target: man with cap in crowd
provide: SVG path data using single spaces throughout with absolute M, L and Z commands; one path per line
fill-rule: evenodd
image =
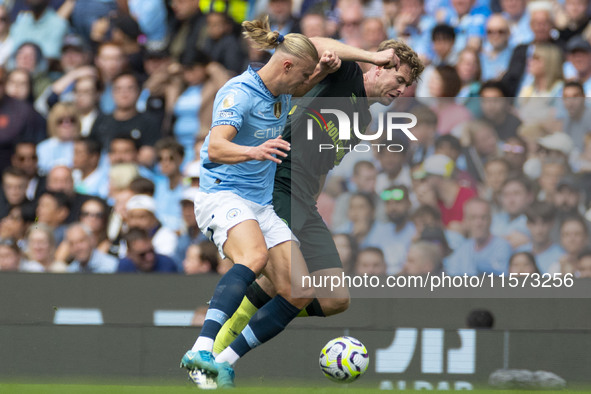
M 124 273 L 175 273 L 179 272 L 176 263 L 170 258 L 156 252 L 151 240 L 149 233 L 145 230 L 138 228 L 132 228 L 126 236 L 126 240 L 128 247 L 127 256 L 120 260 L 117 272 Z
M 578 35 L 571 38 L 568 42 L 566 47 L 567 53 L 567 59 L 573 67 L 573 77 L 583 85 L 586 97 L 591 97 L 591 44 L 581 36 Z
M 170 257 L 174 256 L 178 241 L 178 237 L 174 231 L 162 225 L 156 217 L 156 204 L 154 198 L 146 195 L 135 195 L 129 199 L 126 205 L 126 223 L 129 229 L 138 228 L 147 232 L 152 238 L 153 247 L 156 252 Z
M 537 155 L 527 160 L 523 167 L 523 172 L 531 179 L 538 179 L 541 174 L 543 160 L 561 160 L 568 163 L 574 148 L 573 141 L 566 133 L 560 132 L 556 132 L 537 139 L 537 143 L 539 147 Z

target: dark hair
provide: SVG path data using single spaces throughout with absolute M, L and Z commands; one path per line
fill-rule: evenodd
M 587 223 L 584 217 L 579 214 L 572 214 L 567 216 L 567 217 L 563 219 L 560 225 L 560 229 L 562 230 L 563 226 L 568 222 L 574 222 L 572 221 L 579 223 L 584 228 L 585 234 L 589 234 L 589 230 L 587 226 Z
M 552 204 L 545 202 L 534 202 L 525 212 L 528 222 L 533 222 L 538 219 L 540 219 L 546 223 L 553 222 L 556 217 L 556 213 L 555 208 Z
M 175 154 L 177 154 L 181 159 L 184 158 L 184 149 L 182 145 L 173 137 L 166 137 L 157 141 L 155 145 L 155 149 L 158 155 L 164 150 L 168 150 Z
M 352 194 L 349 201 L 356 197 L 360 197 L 367 201 L 373 211 L 374 210 L 375 212 L 375 203 L 371 195 L 367 193 L 361 192 L 355 192 L 357 193 Z
M 129 189 L 135 194 L 147 195 L 153 197 L 155 192 L 155 184 L 150 180 L 146 178 L 142 177 L 136 177 L 129 185 Z
M 28 177 L 25 171 L 20 168 L 12 166 L 8 166 L 10 167 L 5 168 L 3 172 L 2 171 L 2 176 L 4 179 L 4 176 L 9 175 L 16 177 L 23 178 L 27 179 Z
M 193 49 L 195 50 L 188 51 L 181 56 L 179 62 L 183 66 L 188 67 L 192 67 L 198 65 L 207 66 L 211 61 L 210 56 L 206 53 L 198 49 Z
M 469 312 L 469 313 L 466 319 L 466 324 L 468 328 L 485 329 L 489 329 L 493 328 L 494 324 L 494 318 L 493 314 L 489 311 L 484 309 L 477 309 Z
M 510 267 L 516 257 L 520 255 L 525 255 L 528 260 L 533 267 L 535 271 L 535 272 L 539 273 L 539 270 L 537 266 L 535 256 L 530 252 L 523 251 L 521 252 L 517 252 L 512 255 L 509 260 L 509 267 Z
M 450 134 L 446 134 L 441 136 L 436 139 L 434 145 L 436 150 L 440 149 L 443 146 L 447 144 L 451 146 L 451 148 L 458 152 L 462 152 L 462 147 L 459 139 L 456 137 Z
M 140 228 L 134 227 L 133 227 L 129 229 L 125 235 L 125 240 L 129 249 L 130 248 L 132 243 L 139 240 L 151 240 L 151 238 L 149 234 L 146 230 Z
M 581 93 L 585 96 L 585 91 L 583 86 L 581 82 L 577 81 L 569 81 L 564 83 L 563 92 L 566 88 L 573 87 L 579 89 Z
M 591 257 L 591 248 L 585 248 L 577 257 L 577 258 L 579 261 L 586 257 Z
M 219 261 L 219 253 L 217 248 L 213 242 L 209 241 L 203 241 L 197 245 L 200 247 L 200 253 L 199 255 L 200 259 L 206 261 L 210 263 L 212 273 L 213 272 L 217 272 L 217 268 Z
M 349 261 L 341 261 L 346 274 L 347 274 L 352 270 L 355 263 L 359 248 L 357 242 L 355 238 L 352 234 L 346 233 L 337 233 L 332 235 L 333 239 L 338 236 L 342 236 L 346 238 L 348 243 L 351 250 L 351 257 Z
M 88 196 L 88 197 L 81 205 L 81 209 L 86 203 L 91 202 L 95 202 L 99 204 L 105 215 L 104 218 L 105 222 L 107 221 L 107 217 L 111 209 L 105 200 L 99 197 L 95 196 Z
M 141 85 L 138 77 L 133 71 L 125 70 L 115 76 L 112 81 L 112 85 L 114 85 L 118 79 L 125 77 L 131 77 L 133 80 L 135 84 L 139 91 Z
M 445 24 L 440 24 L 435 26 L 432 30 L 432 34 L 431 35 L 432 41 L 438 40 L 442 40 L 455 41 L 456 35 L 455 30 L 452 26 Z
M 441 214 L 440 210 L 430 205 L 423 204 L 418 207 L 411 215 L 411 220 L 414 220 L 419 217 L 426 215 L 432 216 L 437 222 L 441 222 L 442 220 Z
M 140 146 L 140 141 L 133 138 L 129 134 L 129 133 L 122 131 L 113 136 L 109 144 L 109 152 L 111 149 L 111 144 L 116 140 L 123 140 L 131 142 L 136 150 L 139 150 Z
M 487 89 L 495 89 L 501 92 L 503 98 L 504 97 L 508 97 L 508 94 L 506 90 L 505 85 L 500 82 L 501 81 L 493 80 L 488 80 L 490 81 L 485 81 L 481 86 L 479 92 L 479 96 L 482 96 L 483 91 Z
M 78 137 L 75 142 L 83 143 L 85 147 L 89 155 L 100 155 L 102 150 L 102 146 L 100 142 L 99 141 L 92 138 L 86 137 Z
M 375 169 L 375 165 L 371 162 L 366 160 L 363 160 L 356 162 L 353 168 L 353 172 L 354 176 L 356 173 L 357 175 L 361 168 L 362 167 L 366 167 L 370 168 Z
M 442 97 L 456 97 L 460 91 L 462 86 L 461 80 L 455 68 L 451 66 L 447 65 L 441 65 L 436 67 L 436 71 L 438 72 L 442 79 L 443 83 L 443 88 Z
M 385 257 L 383 252 L 381 248 L 376 247 L 372 246 L 370 246 L 362 249 L 358 252 L 357 257 L 358 257 L 363 253 L 375 253 L 380 255 L 383 260 L 385 260 Z
M 77 89 L 78 84 L 81 80 L 90 79 L 94 81 L 94 86 L 97 92 L 101 92 L 103 89 L 103 84 L 100 78 L 95 77 L 85 76 L 86 77 L 82 77 L 75 80 L 73 89 L 75 94 Z
M 44 195 L 48 195 L 52 197 L 56 202 L 58 206 L 58 208 L 66 208 L 71 211 L 71 203 L 70 199 L 65 193 L 57 191 L 48 191 L 50 190 L 43 192 L 42 196 Z
M 504 188 L 510 183 L 516 182 L 521 184 L 525 189 L 528 193 L 533 193 L 534 189 L 534 186 L 532 182 L 527 177 L 519 175 L 514 176 L 510 177 L 503 183 L 502 188 Z

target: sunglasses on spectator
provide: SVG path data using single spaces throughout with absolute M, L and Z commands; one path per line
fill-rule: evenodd
M 154 248 L 150 249 L 140 253 L 137 253 L 137 256 L 142 259 L 145 259 L 146 257 L 147 256 L 155 253 Z
M 68 123 L 73 124 L 75 121 L 76 120 L 75 117 L 71 116 L 67 117 L 58 118 L 57 120 L 57 124 L 61 124 Z
M 521 146 L 517 145 L 504 144 L 501 149 L 505 152 L 517 154 L 521 154 L 525 152 L 525 148 Z
M 508 34 L 508 30 L 504 29 L 487 29 L 486 33 L 490 35 L 494 34 L 498 34 L 501 35 Z
M 95 212 L 85 211 L 81 211 L 80 213 L 80 217 L 91 217 L 99 219 L 102 219 L 104 216 L 105 215 L 101 212 Z
M 380 195 L 380 198 L 384 201 L 400 201 L 404 199 L 405 198 L 405 194 L 404 190 L 397 188 L 395 189 L 387 190 L 383 191 Z

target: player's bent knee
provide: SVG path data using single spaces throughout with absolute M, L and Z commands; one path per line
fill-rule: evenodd
M 330 298 L 320 299 L 319 302 L 321 306 L 323 312 L 326 316 L 330 316 L 335 315 L 341 313 L 345 311 L 349 308 L 350 304 L 350 297 L 344 298 Z
M 268 259 L 268 252 L 265 250 L 257 250 L 259 251 L 252 252 L 245 255 L 240 258 L 240 261 L 236 261 L 239 263 L 245 265 L 250 268 L 253 272 L 257 273 L 257 274 L 261 272 L 267 263 Z

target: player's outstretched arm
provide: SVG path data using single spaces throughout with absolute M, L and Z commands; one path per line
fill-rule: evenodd
M 314 37 L 310 39 L 317 49 L 319 54 L 323 54 L 326 50 L 335 52 L 338 57 L 343 61 L 355 61 L 369 63 L 381 66 L 398 68 L 400 61 L 398 57 L 395 54 L 393 48 L 378 52 L 371 52 L 345 44 L 331 38 L 319 37 Z
M 286 157 L 287 155 L 284 151 L 290 150 L 290 144 L 284 140 L 280 136 L 274 139 L 268 140 L 258 146 L 244 146 L 232 142 L 232 139 L 237 135 L 237 130 L 233 126 L 227 125 L 214 126 L 211 131 L 208 149 L 208 158 L 213 162 L 224 164 L 234 164 L 254 160 L 262 161 L 266 160 L 270 160 L 281 164 L 281 160 L 273 156 Z
M 293 96 L 300 97 L 307 93 L 311 88 L 328 76 L 328 74 L 338 71 L 341 65 L 341 61 L 339 57 L 332 51 L 324 51 L 318 63 L 314 72 L 310 77 L 306 83 L 301 85 L 294 93 Z

